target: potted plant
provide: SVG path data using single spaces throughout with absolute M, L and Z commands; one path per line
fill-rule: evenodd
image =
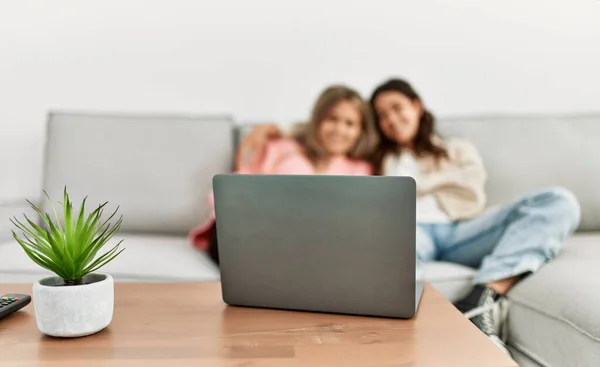
M 55 218 L 44 212 L 28 201 L 32 207 L 42 220 L 42 227 L 24 215 L 26 224 L 13 217 L 10 221 L 22 232 L 20 237 L 14 230 L 12 235 L 32 261 L 57 275 L 42 279 L 33 284 L 33 302 L 37 326 L 42 333 L 58 337 L 75 337 L 89 335 L 97 332 L 109 325 L 112 319 L 114 306 L 114 291 L 113 280 L 110 275 L 95 272 L 120 254 L 125 249 L 119 249 L 122 240 L 109 250 L 99 256 L 99 252 L 121 227 L 122 216 L 114 224 L 108 223 L 118 211 L 119 207 L 107 218 L 102 220 L 103 210 L 107 203 L 100 205 L 89 214 L 85 213 L 86 196 L 78 212 L 74 212 L 66 186 L 63 196 L 61 221 L 56 208 L 52 205 Z M 51 201 L 49 195 L 44 191 L 47 198 Z

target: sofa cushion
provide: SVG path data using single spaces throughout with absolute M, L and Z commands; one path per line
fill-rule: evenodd
M 600 273 L 598 266 L 600 262 L 600 234 L 575 235 L 567 243 L 557 259 L 542 268 L 536 273 L 518 284 L 509 294 L 510 305 L 508 319 L 508 327 L 511 345 L 530 358 L 545 366 L 586 366 L 597 365 L 600 358 L 600 295 L 597 291 L 600 287 Z
M 209 215 L 208 195 L 212 187 L 212 178 L 214 174 L 231 171 L 233 159 L 233 121 L 225 116 L 179 116 L 52 113 L 49 117 L 43 188 L 47 190 L 54 201 L 62 200 L 63 187 L 67 186 L 76 205 L 85 195 L 89 196 L 88 204 L 93 207 L 108 200 L 109 206 L 107 211 L 119 205 L 124 218 L 122 229 L 129 232 L 186 235 L 192 227 L 203 222 Z M 48 203 L 45 199 L 42 204 L 47 211 Z
M 218 270 L 209 258 L 203 253 L 192 248 L 185 237 L 161 236 L 145 236 L 125 234 L 117 234 L 104 249 L 108 250 L 111 244 L 115 244 L 117 240 L 124 239 L 122 246 L 125 250 L 116 258 L 99 271 L 111 274 L 118 281 L 158 282 L 205 281 L 219 280 Z M 40 267 L 28 258 L 15 240 L 0 242 L 0 259 L 10 259 L 10 261 L 0 261 L 0 283 L 18 282 L 23 283 L 31 283 L 43 277 L 52 275 L 50 272 Z
M 523 116 L 515 115 L 440 119 L 439 130 L 443 136 L 458 136 L 468 138 L 478 147 L 488 171 L 489 179 L 486 188 L 490 205 L 508 202 L 524 193 L 547 186 L 562 186 L 572 191 L 579 199 L 582 210 L 582 218 L 580 230 L 591 231 L 600 230 L 600 196 L 597 192 L 597 186 L 594 181 L 586 178 L 600 176 L 600 146 L 597 142 L 600 132 L 600 114 L 585 115 Z
M 12 230 L 16 229 L 10 220 L 16 216 L 19 220 L 25 220 L 24 215 L 31 219 L 35 219 L 36 213 L 28 204 L 25 199 L 21 200 L 17 200 L 9 202 L 0 203 L 0 243 L 7 241 L 12 239 Z
M 423 278 L 427 281 L 450 301 L 454 302 L 459 300 L 466 296 L 473 288 L 472 281 L 477 270 L 457 264 L 445 262 L 430 262 L 425 264 Z
M 519 367 L 544 367 L 544 366 L 540 364 L 519 350 L 510 345 L 509 344 L 508 348 L 512 358 L 515 362 L 517 362 Z
M 124 238 L 123 246 L 125 251 L 101 270 L 111 274 L 117 282 L 140 281 L 144 282 L 151 281 L 210 281 L 219 279 L 219 271 L 204 253 L 192 248 L 184 237 L 159 236 L 145 236 L 124 234 L 115 236 L 107 246 L 119 239 Z M 460 265 L 440 262 L 427 263 L 424 270 L 425 279 L 450 300 L 454 301 L 460 299 L 470 291 L 474 270 Z M 17 243 L 13 240 L 0 241 L 0 259 L 11 259 L 10 261 L 0 263 L 0 283 L 31 283 L 45 276 L 52 276 L 50 272 L 38 266 L 29 259 Z

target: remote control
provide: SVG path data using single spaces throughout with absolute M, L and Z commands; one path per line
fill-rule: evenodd
M 6 294 L 0 296 L 0 319 L 10 315 L 15 312 L 29 304 L 31 302 L 31 298 L 29 295 L 21 294 Z

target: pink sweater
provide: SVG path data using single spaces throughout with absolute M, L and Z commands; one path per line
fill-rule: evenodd
M 256 165 L 250 165 L 242 167 L 235 173 L 242 174 L 284 174 L 288 175 L 295 174 L 308 175 L 317 174 L 312 164 L 305 156 L 302 152 L 302 148 L 295 140 L 289 139 L 279 139 L 268 144 L 262 157 Z M 372 175 L 372 169 L 368 163 L 363 161 L 356 161 L 343 157 L 339 157 L 332 160 L 326 170 L 319 174 L 328 175 Z M 215 222 L 214 203 L 214 199 L 212 191 L 209 196 L 209 202 L 211 206 L 211 217 L 203 224 L 191 230 L 189 237 L 190 242 L 196 247 L 202 249 L 207 249 L 209 242 L 212 228 Z

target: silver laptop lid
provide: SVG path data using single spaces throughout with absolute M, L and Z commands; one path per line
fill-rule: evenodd
M 418 299 L 415 272 L 416 194 L 415 180 L 406 177 L 355 176 L 252 175 L 225 174 L 215 176 L 213 180 L 223 295 L 224 302 L 233 305 L 393 317 L 413 317 Z

